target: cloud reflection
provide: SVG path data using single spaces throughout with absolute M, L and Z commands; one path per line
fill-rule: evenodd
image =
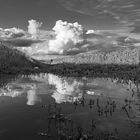
M 28 83 L 16 83 L 16 81 L 13 85 L 13 83 L 10 83 L 5 87 L 0 90 L 0 96 L 8 96 L 13 98 L 18 97 L 23 97 L 25 93 L 26 95 L 27 93 L 27 105 L 35 105 L 36 103 L 41 101 L 41 100 L 38 96 L 36 91 L 37 87 L 36 89 L 36 84 L 32 83 L 26 84 Z
M 38 96 L 36 90 L 36 85 L 34 85 L 36 84 L 32 85 L 31 89 L 27 91 L 27 105 L 35 105 L 37 101 L 38 102 L 41 102 L 41 98 L 39 97 Z
M 27 105 L 34 105 L 42 101 L 41 99 L 43 94 L 44 95 L 49 95 L 53 98 L 54 98 L 55 102 L 59 104 L 64 102 L 71 103 L 78 101 L 84 97 L 98 96 L 102 96 L 119 98 L 123 98 L 126 96 L 128 96 L 128 92 L 132 90 L 132 89 L 136 89 L 135 85 L 132 81 L 128 81 L 127 84 L 122 81 L 118 79 L 110 79 L 98 78 L 94 79 L 80 78 L 73 78 L 61 77 L 51 74 L 40 74 L 38 75 L 31 75 L 26 77 L 22 76 L 18 79 L 13 82 L 9 83 L 4 87 L 0 89 L 0 96 L 8 96 L 14 98 L 19 97 L 23 97 L 27 96 Z M 129 91 L 127 90 L 125 89 L 129 89 Z M 116 92 L 111 92 L 114 91 Z
M 82 90 L 83 83 L 82 82 L 75 79 L 69 78 L 63 78 L 50 74 L 41 74 L 39 75 L 32 75 L 28 77 L 29 78 L 25 80 L 25 82 L 23 77 L 21 77 L 22 81 L 21 84 L 18 80 L 13 83 L 9 83 L 7 86 L 2 89 L 1 88 L 0 96 L 9 96 L 14 98 L 17 97 L 23 97 L 24 94 L 27 95 L 27 105 L 34 105 L 38 102 L 41 102 L 41 98 L 39 96 L 42 94 L 48 94 L 49 89 L 50 90 L 52 94 L 51 96 L 55 99 L 56 103 L 71 102 L 71 103 L 75 101 L 76 100 L 78 100 L 83 97 L 81 96 L 83 95 Z M 26 83 L 27 81 L 31 83 Z M 45 85 L 45 89 L 44 87 Z
M 83 83 L 78 81 L 75 79 L 71 80 L 73 79 L 63 78 L 61 78 L 57 76 L 50 74 L 49 74 L 48 78 L 49 84 L 55 85 L 56 89 L 52 95 L 52 96 L 55 100 L 57 103 L 70 102 L 75 102 L 73 101 L 77 100 L 82 97 L 82 90 L 79 88 L 84 85 L 83 84 Z

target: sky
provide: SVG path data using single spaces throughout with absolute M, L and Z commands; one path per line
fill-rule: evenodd
M 83 25 L 85 28 L 89 29 L 93 28 L 94 29 L 109 29 L 129 27 L 135 27 L 139 30 L 138 28 L 140 20 L 140 1 L 138 0 L 0 0 L 0 26 L 3 28 L 12 27 L 14 26 L 22 28 L 26 28 L 26 27 L 28 23 L 26 22 L 30 19 L 35 19 L 44 23 L 47 23 L 42 27 L 50 29 L 54 26 L 56 20 L 62 19 L 60 20 L 65 20 L 69 22 L 74 22 L 76 21 Z
M 30 19 L 34 19 L 40 21 L 44 23 L 43 27 L 48 29 L 48 30 L 52 28 L 55 24 L 56 21 L 62 19 L 60 20 L 65 20 L 70 22 L 74 22 L 76 21 L 80 22 L 86 26 L 84 27 L 88 27 L 93 26 L 88 23 L 91 19 L 91 16 L 81 14 L 74 11 L 70 11 L 65 8 L 59 1 L 55 0 L 0 0 L 0 16 L 1 20 L 0 24 L 2 28 L 12 27 L 14 26 L 18 27 L 23 28 L 25 29 L 28 23 L 26 22 Z
M 28 47 L 27 51 L 32 53 L 35 52 L 40 51 L 48 53 L 52 53 L 64 54 L 67 50 L 68 53 L 73 52 L 82 52 L 89 51 L 100 46 L 105 48 L 109 47 L 124 46 L 128 45 L 128 46 L 132 45 L 140 46 L 140 0 L 0 0 L 0 40 L 3 40 L 13 45 L 17 46 Z M 128 39 L 128 37 L 133 39 Z

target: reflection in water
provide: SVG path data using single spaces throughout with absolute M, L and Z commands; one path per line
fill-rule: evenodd
M 41 105 L 38 111 L 34 111 L 33 113 L 39 114 L 38 120 L 43 110 L 46 119 L 45 128 L 40 130 L 37 134 L 39 136 L 45 136 L 51 140 L 60 139 L 58 140 L 67 139 L 75 140 L 78 139 L 90 139 L 103 140 L 107 139 L 113 140 L 118 138 L 123 139 L 131 138 L 139 134 L 140 122 L 140 111 L 139 84 L 130 80 L 126 81 L 120 79 L 100 78 L 85 78 L 87 77 L 79 78 L 61 77 L 51 74 L 44 74 L 44 73 L 37 75 L 28 75 L 30 76 L 23 75 L 14 80 L 8 81 L 8 84 L 4 84 L 0 89 L 0 96 L 6 97 L 7 96 L 16 99 L 17 97 L 21 99 L 23 98 L 27 100 L 26 104 L 31 106 L 35 105 Z M 23 113 L 22 116 L 27 115 Z M 43 121 L 42 119 L 39 123 Z
M 18 97 L 22 97 L 22 96 L 25 92 L 27 95 L 27 100 L 28 98 L 27 105 L 33 105 L 37 102 L 40 101 L 39 97 L 37 96 L 36 89 L 36 84 L 30 83 L 29 84 L 25 83 L 20 83 L 16 82 L 18 83 L 14 82 L 16 83 L 10 83 L 8 84 L 4 87 L 0 89 L 0 95 L 3 96 L 8 96 L 13 98 Z
M 49 84 L 54 85 L 55 85 L 56 90 L 54 92 L 52 95 L 53 98 L 55 99 L 56 103 L 69 102 L 73 102 L 77 100 L 82 97 L 82 95 L 80 87 L 84 85 L 83 84 L 82 82 L 78 82 L 77 80 L 67 79 L 61 78 L 57 76 L 50 74 L 49 73 L 48 78 Z
M 28 102 L 27 100 L 27 105 L 34 105 L 37 103 L 35 102 L 40 102 L 41 100 L 41 98 L 37 96 L 36 90 L 36 86 L 34 83 L 33 86 L 32 84 L 30 88 L 27 92 L 27 96 Z
M 38 102 L 41 102 L 41 97 L 39 97 L 40 95 L 45 94 L 51 93 L 51 96 L 55 99 L 56 103 L 61 103 L 66 102 L 73 103 L 76 101 L 78 101 L 83 98 L 86 94 L 91 95 L 111 97 L 120 98 L 125 98 L 125 95 L 127 98 L 131 98 L 127 91 L 132 91 L 133 95 L 136 91 L 136 85 L 131 81 L 124 82 L 123 80 L 115 79 L 105 79 L 101 78 L 91 79 L 83 78 L 79 79 L 73 78 L 59 77 L 55 75 L 51 74 L 41 74 L 39 75 L 21 76 L 20 78 L 7 84 L 7 85 L 0 89 L 0 96 L 21 97 L 22 97 L 23 94 L 27 94 L 27 105 L 34 105 Z

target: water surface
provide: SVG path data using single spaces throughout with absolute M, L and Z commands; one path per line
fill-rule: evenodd
M 69 77 L 62 77 L 51 74 L 42 73 L 38 75 L 22 75 L 17 77 L 6 75 L 0 77 L 0 139 L 5 140 L 3 139 L 22 140 L 41 140 L 46 139 L 50 140 L 61 139 L 59 140 L 68 139 L 95 139 L 99 140 L 104 139 L 112 139 L 134 139 L 136 140 L 140 138 L 140 110 L 139 89 L 139 85 L 129 80 L 126 81 L 118 79 L 102 78 L 89 78 L 83 77 L 79 78 Z

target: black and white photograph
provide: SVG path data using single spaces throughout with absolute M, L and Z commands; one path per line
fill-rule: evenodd
M 0 140 L 140 140 L 140 0 L 0 0 Z

